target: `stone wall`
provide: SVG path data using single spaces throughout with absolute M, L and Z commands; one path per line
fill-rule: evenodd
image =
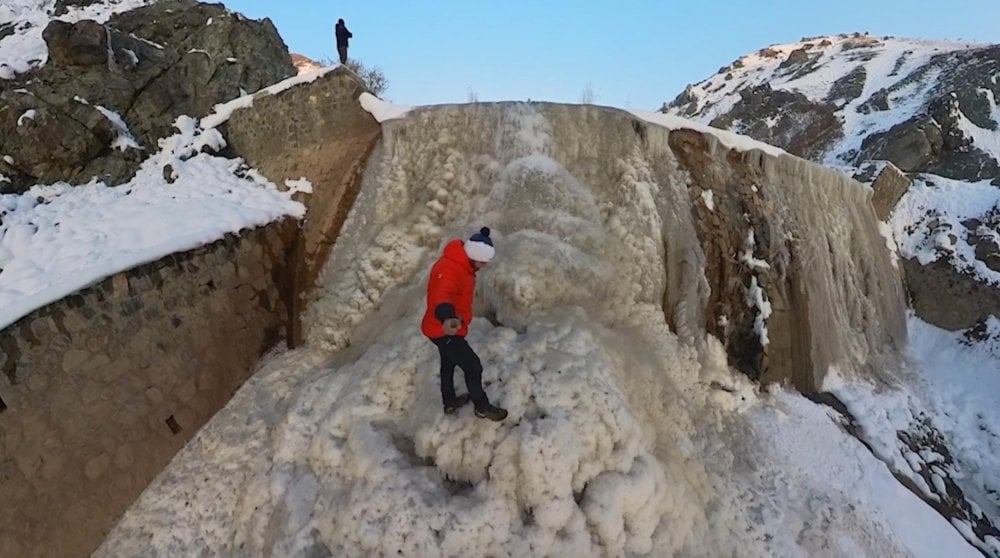
M 0 505 L 0 557 L 89 555 L 122 513 L 177 452 L 244 382 L 261 354 L 285 337 L 291 285 L 290 261 L 298 224 L 289 220 L 224 239 L 210 245 L 120 273 L 23 318 L 0 333 Z
M 359 190 L 364 166 L 382 131 L 379 125 L 357 102 L 365 87 L 351 71 L 339 69 L 310 83 L 274 95 L 258 94 L 252 108 L 237 111 L 223 127 L 231 155 L 242 157 L 280 186 L 288 179 L 309 178 L 315 192 L 300 196 L 308 208 L 306 221 L 278 223 L 124 272 L 33 313 L 0 332 L 0 556 L 79 556 L 89 554 L 148 483 L 244 382 L 262 353 L 283 339 L 294 345 L 301 336 L 298 317 L 304 295 L 311 289 Z
M 276 184 L 283 185 L 287 179 L 307 178 L 313 184 L 313 193 L 303 200 L 308 208 L 308 216 L 303 225 L 296 251 L 297 265 L 294 272 L 296 298 L 292 301 L 293 321 L 289 342 L 293 347 L 301 342 L 300 316 L 304 298 L 311 291 L 359 191 L 366 162 L 381 136 L 381 126 L 359 105 L 358 98 L 366 89 L 358 77 L 343 66 L 305 86 L 294 87 L 278 94 L 255 98 L 253 108 L 236 111 L 223 128 L 232 153 L 242 157 Z

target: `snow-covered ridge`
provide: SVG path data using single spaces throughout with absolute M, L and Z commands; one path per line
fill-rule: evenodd
M 247 171 L 240 160 L 220 158 L 201 152 L 202 147 L 220 150 L 226 143 L 216 130 L 201 130 L 194 119 L 182 117 L 176 122 L 180 133 L 160 141 L 161 150 L 145 161 L 136 176 L 129 183 L 113 188 L 96 181 L 83 185 L 58 184 L 34 187 L 23 194 L 0 194 L 0 330 L 32 311 L 113 274 L 155 260 L 172 253 L 193 249 L 245 228 L 257 227 L 286 216 L 303 217 L 305 206 L 291 199 L 291 191 L 283 192 L 257 173 Z M 174 169 L 170 180 L 163 176 L 165 166 Z
M 864 67 L 875 80 L 865 88 L 874 91 L 893 82 L 887 78 L 907 75 L 907 70 L 917 68 L 935 55 L 989 45 L 984 44 L 897 38 L 877 38 L 869 35 L 853 34 L 810 38 L 791 43 L 772 45 L 737 59 L 706 80 L 689 86 L 687 91 L 697 102 L 696 108 L 686 112 L 696 115 L 699 120 L 710 120 L 726 112 L 738 98 L 740 90 L 766 83 L 776 90 L 791 90 L 801 92 L 811 100 L 822 101 L 827 98 L 831 87 L 836 81 L 858 67 Z M 778 70 L 794 51 L 803 51 L 820 56 L 812 65 L 812 69 L 805 75 L 793 72 L 787 74 Z M 886 61 L 892 62 L 888 68 L 881 68 Z
M 49 57 L 42 33 L 51 20 L 60 20 L 70 22 L 88 19 L 103 23 L 116 13 L 124 12 L 153 3 L 157 0 L 106 0 L 87 6 L 67 6 L 65 14 L 55 16 L 56 0 L 3 0 L 0 4 L 0 38 L 0 69 L 0 79 L 13 79 L 17 74 L 26 72 L 45 63 Z M 11 33 L 3 37 L 5 29 Z
M 793 43 L 771 46 L 738 59 L 708 79 L 689 86 L 680 97 L 664 109 L 667 113 L 693 118 L 707 124 L 731 111 L 741 99 L 741 92 L 766 85 L 774 90 L 800 93 L 816 104 L 831 103 L 844 129 L 843 137 L 828 149 L 822 162 L 833 167 L 849 167 L 863 140 L 871 134 L 885 131 L 925 109 L 930 94 L 938 82 L 940 70 L 925 67 L 936 56 L 990 46 L 981 44 L 876 37 L 860 34 L 813 38 Z M 994 148 L 998 143 L 992 130 L 984 130 L 972 124 L 971 133 L 980 135 L 977 142 Z M 873 94 L 886 94 L 884 109 L 873 110 L 864 106 L 873 102 Z M 730 129 L 741 132 L 740 122 L 734 122 Z

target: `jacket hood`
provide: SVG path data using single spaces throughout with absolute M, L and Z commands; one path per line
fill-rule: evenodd
M 445 246 L 443 254 L 445 258 L 456 263 L 474 272 L 471 262 L 464 249 L 464 244 L 462 240 L 456 239 L 451 241 Z

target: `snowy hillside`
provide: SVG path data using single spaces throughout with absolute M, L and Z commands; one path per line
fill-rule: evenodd
M 195 248 L 246 228 L 261 226 L 287 216 L 301 218 L 306 212 L 303 204 L 291 198 L 297 191 L 311 192 L 311 185 L 306 180 L 290 180 L 282 189 L 239 160 L 211 155 L 225 147 L 226 141 L 215 127 L 226 121 L 233 110 L 253 106 L 253 94 L 219 105 L 214 113 L 200 120 L 184 116 L 176 122 L 177 133 L 159 141 L 160 150 L 148 157 L 132 181 L 112 188 L 96 180 L 84 185 L 57 184 L 36 186 L 22 194 L 0 194 L 0 327 L 6 327 L 28 313 L 103 278 L 173 253 Z M 265 89 L 258 94 L 272 94 L 312 81 L 336 68 L 331 68 L 294 77 Z
M 21 143 L 41 126 L 60 127 L 52 99 L 58 94 L 65 96 L 72 111 L 97 110 L 117 130 L 105 146 L 107 153 L 134 152 L 142 163 L 129 181 L 114 187 L 97 178 L 74 184 L 64 180 L 33 185 L 25 192 L 0 195 L 0 330 L 28 313 L 103 278 L 173 253 L 190 250 L 244 229 L 261 226 L 286 217 L 303 218 L 306 207 L 291 197 L 296 191 L 309 189 L 308 181 L 277 186 L 239 160 L 214 156 L 227 145 L 224 136 L 216 129 L 235 109 L 252 105 L 253 97 L 249 94 L 219 105 L 201 120 L 185 114 L 175 118 L 171 132 L 148 147 L 137 144 L 131 132 L 135 124 L 113 110 L 80 96 L 81 90 L 45 91 L 44 100 L 18 83 L 12 86 L 0 79 L 0 102 L 10 113 L 9 95 L 39 107 L 17 112 L 14 131 L 0 140 L 0 165 L 26 166 L 11 153 L 25 152 Z M 149 0 L 103 0 L 66 3 L 56 0 L 4 0 L 0 5 L 0 77 L 11 78 L 42 66 L 49 57 L 41 32 L 51 21 L 106 20 L 113 15 L 153 3 Z M 320 77 L 334 68 L 327 68 L 270 85 L 259 94 L 273 94 Z M 116 53 L 109 50 L 108 56 L 137 56 L 128 49 Z M 34 156 L 43 161 L 54 157 L 40 149 Z M 47 140 L 59 132 L 43 132 L 39 133 Z M 0 172 L 0 185 L 11 180 Z M 136 58 L 138 66 L 152 63 Z M 64 81 L 58 86 L 73 88 Z
M 945 473 L 946 468 L 924 477 L 943 487 L 945 477 L 1000 478 L 1000 465 L 991 458 L 983 462 L 981 447 L 997 448 L 1000 418 L 993 414 L 999 403 L 989 386 L 997 384 L 1000 367 L 1000 313 L 991 304 L 990 285 L 1000 287 L 1000 148 L 1000 46 L 873 37 L 857 34 L 805 39 L 796 43 L 772 46 L 736 60 L 705 81 L 690 86 L 661 111 L 683 116 L 771 143 L 871 183 L 890 161 L 906 173 L 912 183 L 890 217 L 890 229 L 901 256 L 923 265 L 945 261 L 955 277 L 972 277 L 988 293 L 962 303 L 988 316 L 966 331 L 945 333 L 912 316 L 910 320 L 912 355 L 923 361 L 920 383 L 931 386 L 930 408 L 921 412 L 944 433 L 938 432 L 956 455 L 942 461 L 978 473 Z M 959 305 L 941 289 L 954 279 L 917 281 L 914 274 L 910 283 L 937 313 L 945 314 Z M 978 487 L 966 486 L 968 497 L 989 509 L 996 539 L 998 492 L 994 480 Z M 922 430 L 887 420 L 902 432 Z M 910 274 L 923 273 L 919 265 L 906 264 Z M 954 296 L 973 297 L 963 285 Z M 843 400 L 852 396 L 838 391 Z
M 859 165 L 863 139 L 888 130 L 926 111 L 933 100 L 954 85 L 948 80 L 954 73 L 955 56 L 988 47 L 981 45 L 899 39 L 880 39 L 866 35 L 842 35 L 768 47 L 736 61 L 705 81 L 689 86 L 683 94 L 665 108 L 665 112 L 694 118 L 705 123 L 726 123 L 723 127 L 745 134 L 757 123 L 738 118 L 730 121 L 725 118 L 744 101 L 748 92 L 760 87 L 799 94 L 816 105 L 829 107 L 843 131 L 823 148 L 823 156 L 815 159 L 829 167 L 852 168 Z M 1000 157 L 1000 135 L 995 128 L 1000 117 L 995 90 L 982 88 L 974 92 L 986 105 L 980 118 L 962 120 L 962 126 L 974 146 Z M 783 116 L 774 114 L 766 122 L 772 130 L 781 130 Z M 989 78 L 995 85 L 997 77 Z
M 807 39 L 793 44 L 771 46 L 739 59 L 704 81 L 693 85 L 661 110 L 754 137 L 871 182 L 888 160 L 909 174 L 915 184 L 891 220 L 902 257 L 918 259 L 923 265 L 942 258 L 958 271 L 971 274 L 986 284 L 1000 285 L 1000 229 L 996 215 L 1000 208 L 1000 133 L 1000 46 L 873 37 L 856 34 Z

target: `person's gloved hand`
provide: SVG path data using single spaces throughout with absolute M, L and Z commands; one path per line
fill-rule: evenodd
M 445 320 L 442 324 L 443 329 L 446 335 L 451 336 L 456 335 L 461 327 L 461 320 L 457 317 L 453 317 Z

